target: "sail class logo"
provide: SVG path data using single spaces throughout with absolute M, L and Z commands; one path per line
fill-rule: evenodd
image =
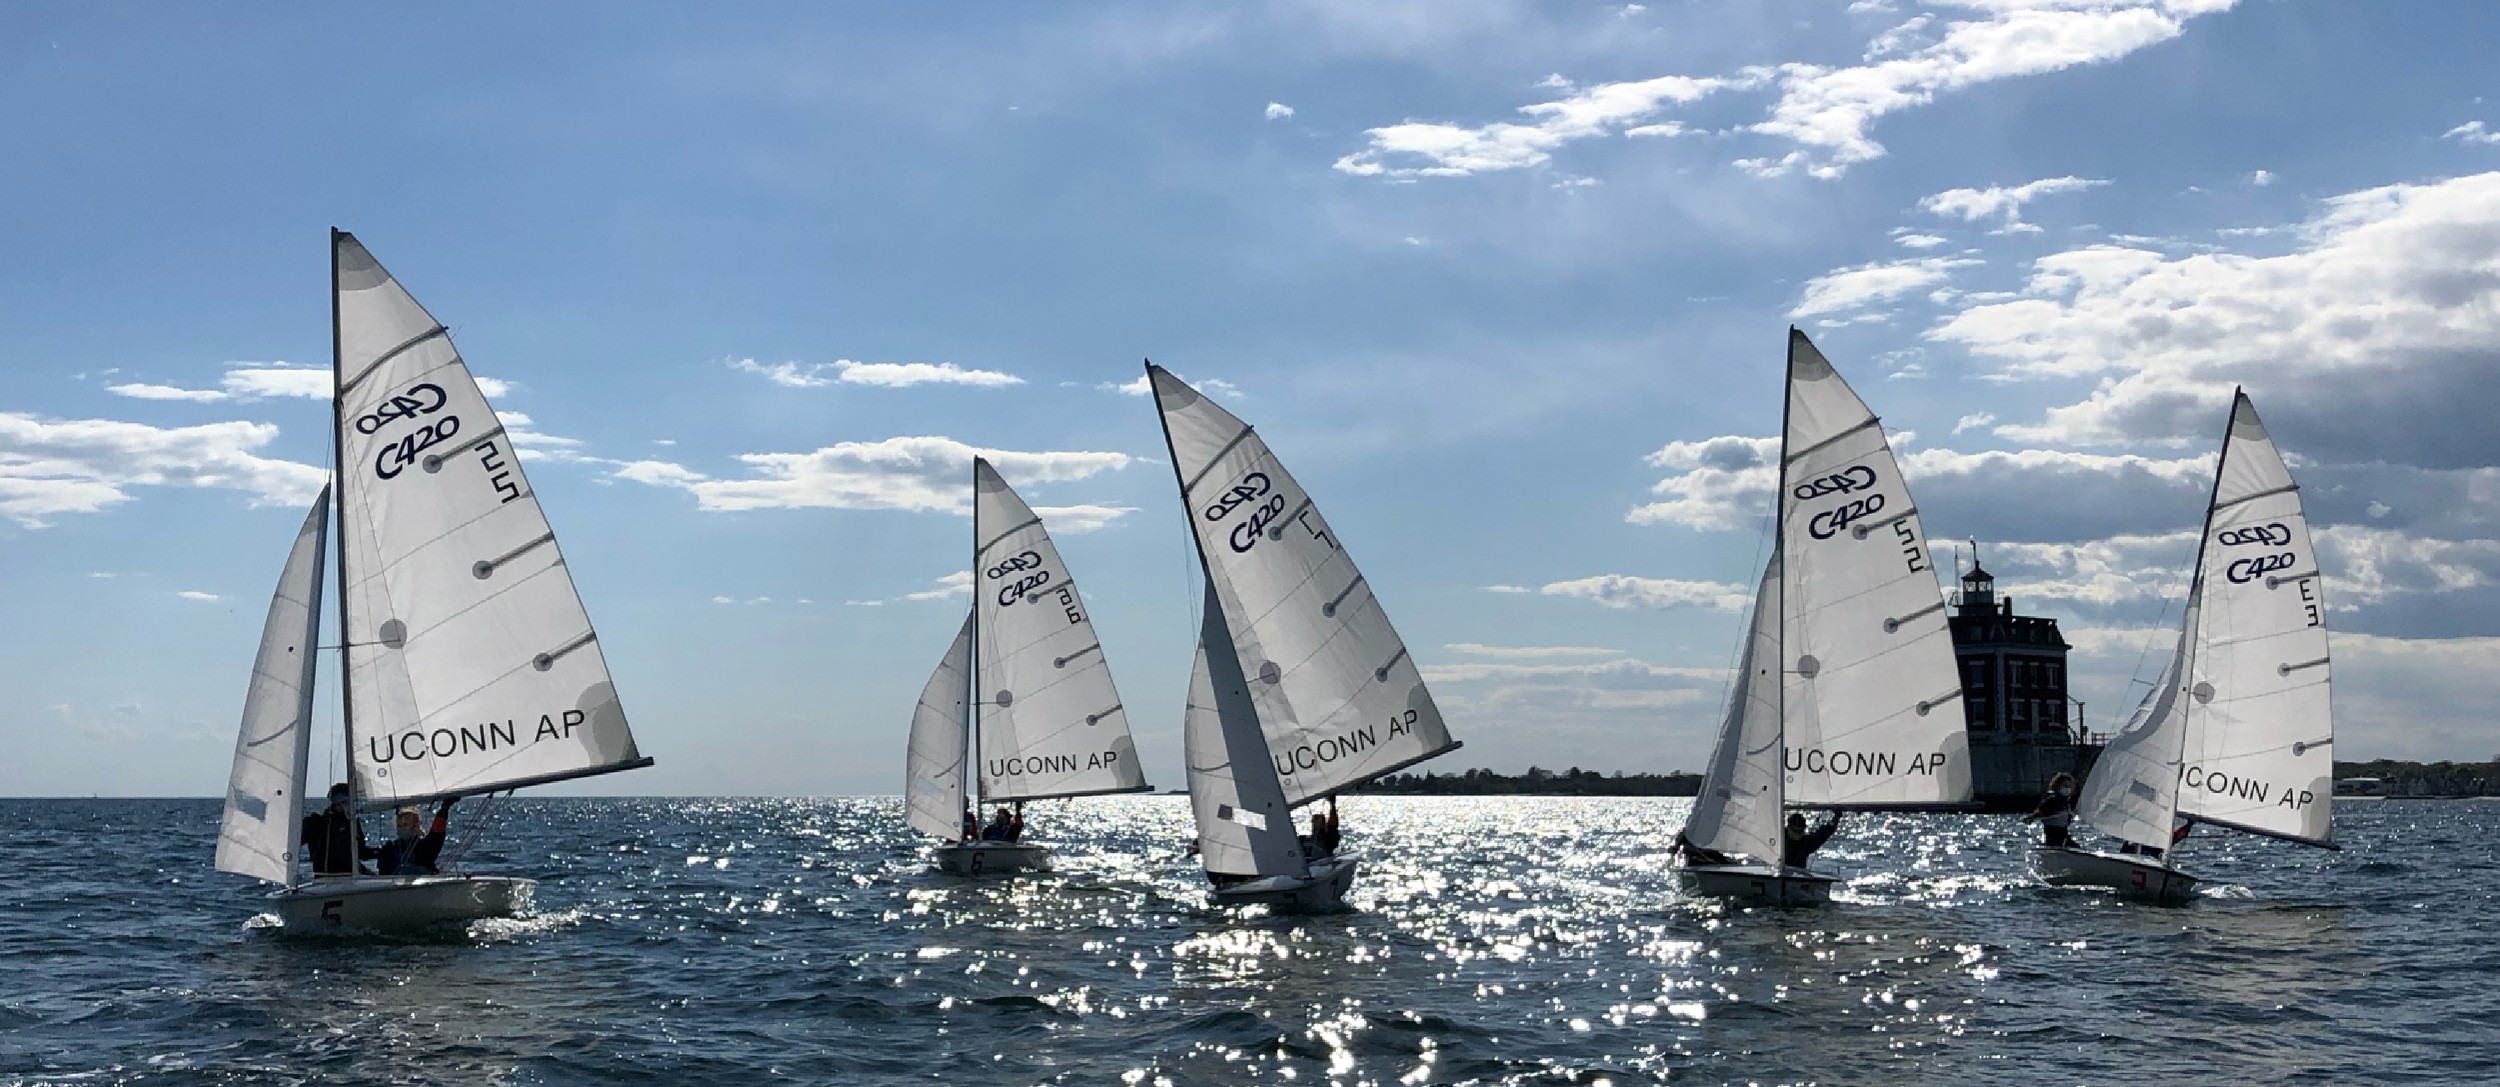
M 2291 544 L 2292 534 L 2288 527 L 2279 521 L 2263 525 L 2242 527 L 2224 530 L 2216 536 L 2216 542 L 2225 546 L 2255 545 L 2281 547 Z
M 400 419 L 412 419 L 439 411 L 447 401 L 447 394 L 439 385 L 429 382 L 414 385 L 402 393 L 394 396 L 370 412 L 361 416 L 353 424 L 359 434 L 370 436 L 390 422 Z
M 1792 495 L 1801 502 L 1834 494 L 1845 494 L 1874 487 L 1877 481 L 1876 473 L 1869 466 L 1857 465 L 1792 487 Z
M 2247 583 L 2273 571 L 2290 569 L 2296 563 L 2296 553 L 2286 551 L 2276 554 L 2235 560 L 2226 568 L 2226 577 L 2234 584 Z

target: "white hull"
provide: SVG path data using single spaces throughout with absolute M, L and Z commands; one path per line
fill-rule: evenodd
M 2193 901 L 2198 880 L 2158 860 L 2140 855 L 2115 854 L 2064 847 L 2035 847 L 2031 855 L 2033 871 L 2045 882 L 2054 886 L 2107 887 L 2126 897 L 2168 904 L 2180 904 Z
M 1047 872 L 1052 870 L 1053 856 L 1046 847 L 1035 844 L 977 841 L 939 845 L 932 850 L 933 861 L 941 871 L 958 876 L 1009 875 L 1024 872 Z
M 1344 908 L 1343 898 L 1355 880 L 1359 858 L 1349 854 L 1322 858 L 1311 865 L 1308 877 L 1272 876 L 1216 887 L 1210 893 L 1210 901 L 1217 906 L 1265 905 L 1281 911 L 1304 912 L 1334 912 Z
M 1820 876 L 1799 868 L 1772 868 L 1766 865 L 1687 865 L 1677 869 L 1680 886 L 1689 894 L 1702 897 L 1726 898 L 1754 904 L 1777 906 L 1806 906 L 1827 904 L 1835 878 Z
M 410 877 L 345 877 L 323 878 L 271 895 L 287 934 L 316 934 L 396 931 L 510 916 L 530 907 L 536 881 L 521 878 L 435 875 Z

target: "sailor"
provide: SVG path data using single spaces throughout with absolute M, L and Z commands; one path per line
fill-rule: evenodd
M 1679 851 L 1685 854 L 1688 864 L 1725 866 L 1736 864 L 1735 859 L 1728 854 L 1694 844 L 1679 832 L 1671 852 Z
M 1007 842 L 1012 840 L 1013 828 L 1013 820 L 1009 807 L 1002 804 L 995 811 L 992 821 L 982 832 L 980 836 L 983 841 Z
M 303 819 L 301 835 L 302 844 L 317 876 L 346 876 L 360 874 L 358 860 L 375 858 L 379 851 L 365 844 L 362 826 L 352 811 L 350 787 L 345 783 L 337 783 L 328 790 L 328 805 L 321 811 L 308 815 Z
M 975 812 L 971 807 L 966 807 L 962 813 L 962 841 L 968 842 L 979 840 L 981 836 L 981 828 Z
M 1324 813 L 1315 812 L 1312 817 L 1312 841 L 1321 856 L 1334 856 L 1341 842 L 1340 820 L 1335 797 L 1331 795 L 1328 799 L 1328 810 Z
M 1808 831 L 1806 817 L 1801 813 L 1790 813 L 1786 824 L 1783 848 L 1783 862 L 1786 867 L 1805 868 L 1810 857 L 1826 843 L 1836 831 L 1841 821 L 1841 812 L 1833 811 L 1829 820 L 1819 828 Z
M 1026 827 L 1022 801 L 1018 801 L 1015 805 L 1007 839 L 1011 843 L 1019 842 Z
M 435 874 L 437 860 L 444 843 L 448 827 L 448 814 L 454 802 L 451 797 L 440 802 L 431 825 L 421 833 L 421 812 L 413 807 L 399 809 L 395 822 L 396 836 L 377 850 L 379 874 L 405 876 Z
M 2040 821 L 2044 829 L 2042 846 L 2049 848 L 2068 848 L 2072 846 L 2070 827 L 2075 814 L 2075 780 L 2071 774 L 2060 772 L 2051 779 L 2049 792 L 2043 796 L 2033 812 L 2025 817 L 2024 822 Z

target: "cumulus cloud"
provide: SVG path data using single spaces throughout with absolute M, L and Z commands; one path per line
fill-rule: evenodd
M 839 383 L 891 388 L 925 384 L 947 384 L 980 387 L 998 387 L 1022 384 L 1024 379 L 1001 371 L 961 368 L 952 362 L 928 363 L 860 362 L 840 359 L 830 363 L 784 362 L 766 365 L 749 358 L 728 360 L 732 369 L 758 375 L 776 384 L 796 388 L 819 388 Z
M 246 491 L 254 505 L 309 503 L 329 477 L 327 472 L 313 466 L 261 456 L 257 451 L 279 436 L 275 425 L 236 421 L 170 429 L 113 420 L 49 420 L 26 414 L 0 412 L 0 514 L 28 527 L 41 527 L 60 514 L 96 512 L 131 499 L 129 488 L 141 486 L 205 487 Z
M 1972 258 L 1928 257 L 1879 262 L 1839 269 L 1807 281 L 1799 301 L 1789 314 L 1793 319 L 1840 312 L 1895 300 L 1909 294 L 1937 286 L 1947 280 L 1952 269 L 1982 263 Z
M 782 508 L 882 509 L 968 513 L 970 509 L 969 473 L 974 456 L 986 456 L 1005 478 L 1019 485 L 1083 480 L 1104 471 L 1123 469 L 1132 460 L 1126 454 L 1107 452 L 1029 452 L 983 449 L 943 437 L 897 437 L 874 442 L 843 442 L 807 453 L 752 453 L 739 456 L 753 474 L 745 479 L 716 479 L 678 464 L 651 460 L 624 463 L 614 471 L 615 478 L 692 492 L 703 510 L 744 510 Z M 1107 523 L 1128 511 L 1120 507 L 1074 506 L 1057 508 L 1067 514 L 1070 532 Z
M 1271 101 L 1264 109 L 1264 117 L 1269 120 L 1278 120 L 1290 118 L 1295 114 L 1294 108 L 1280 103 Z
M 1541 594 L 1585 599 L 1610 608 L 1663 609 L 1685 607 L 1697 607 L 1724 612 L 1740 612 L 1750 603 L 1750 591 L 1744 586 L 1702 581 L 1690 581 L 1609 574 L 1545 584 L 1540 590 Z
M 1565 657 L 1620 656 L 1625 651 L 1609 648 L 1570 646 L 1491 646 L 1472 643 L 1453 643 L 1443 646 L 1447 650 L 1467 655 L 1511 659 L 1532 659 Z
M 2442 138 L 2451 139 L 2470 144 L 2493 145 L 2500 145 L 2500 133 L 2489 130 L 2484 122 L 2477 120 L 2460 125 L 2445 132 Z
M 1669 497 L 1634 508 L 1626 517 L 1633 524 L 1673 524 L 1704 531 L 1726 531 L 1760 524 L 1767 510 L 1767 498 L 1776 484 L 1780 439 L 1724 436 L 1697 441 L 1673 441 L 1645 458 L 1649 466 L 1677 471 L 1653 487 L 1653 493 Z
M 1961 416 L 1950 433 L 1957 435 L 1969 430 L 1989 427 L 1996 422 L 1996 416 L 1988 411 Z
M 936 579 L 938 588 L 904 594 L 902 599 L 912 601 L 940 600 L 958 596 L 969 596 L 972 588 L 972 576 L 970 570 L 963 570 Z
M 1238 400 L 1244 395 L 1236 385 L 1220 378 L 1204 378 L 1192 379 L 1175 374 L 1191 387 L 1205 394 L 1219 394 Z M 1125 383 L 1102 383 L 1097 386 L 1101 390 L 1130 396 L 1143 397 L 1150 395 L 1152 390 L 1148 377 L 1142 370 L 1138 377 Z
M 1961 188 L 1944 191 L 1922 198 L 1918 208 L 1942 218 L 1957 218 L 1970 223 L 1992 218 L 2000 219 L 2000 232 L 2037 230 L 2021 220 L 2022 205 L 2041 196 L 2078 191 L 2110 184 L 2105 180 L 2065 176 L 2037 180 L 2013 187 L 1990 186 L 1984 189 Z
M 2008 378 L 2099 377 L 2086 400 L 2049 409 L 2039 423 L 2000 427 L 1997 434 L 2019 441 L 2076 445 L 2139 441 L 2212 442 L 2234 385 L 2246 383 L 2277 433 L 2301 432 L 2307 452 L 2333 460 L 2400 459 L 2433 466 L 2481 466 L 2495 462 L 2486 406 L 2500 398 L 2500 203 L 2500 172 L 2430 183 L 2392 185 L 2339 196 L 2297 230 L 2298 249 L 2270 257 L 2208 252 L 2175 257 L 2143 249 L 2098 245 L 2038 258 L 2021 298 L 1973 305 L 1952 314 L 1927 333 L 1930 339 L 1960 344 Z
M 332 395 L 333 376 L 327 368 L 294 368 L 281 363 L 230 363 L 217 389 L 189 389 L 158 384 L 136 382 L 105 385 L 106 391 L 121 396 L 139 399 L 200 402 L 212 402 L 283 397 L 327 399 Z
M 1553 152 L 1567 142 L 1648 127 L 1641 135 L 1672 135 L 1681 130 L 1644 125 L 1668 107 L 1690 103 L 1726 88 L 1754 85 L 1762 76 L 1751 74 L 1729 78 L 1672 76 L 1603 84 L 1575 90 L 1561 99 L 1518 107 L 1528 123 L 1500 122 L 1477 127 L 1414 120 L 1368 130 L 1369 147 L 1337 159 L 1335 169 L 1357 176 L 1399 178 L 1451 176 L 1525 168 L 1549 162 Z

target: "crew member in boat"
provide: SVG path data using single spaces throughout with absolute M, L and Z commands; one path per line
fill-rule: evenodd
M 439 804 L 430 828 L 423 827 L 420 810 L 413 807 L 399 809 L 395 822 L 395 837 L 376 850 L 379 874 L 403 876 L 437 874 L 436 863 L 445 840 L 448 827 L 448 814 L 454 802 L 452 798 L 444 798 Z
M 1314 812 L 1311 821 L 1312 828 L 1309 840 L 1320 856 L 1334 856 L 1341 842 L 1340 819 L 1335 796 L 1328 797 L 1328 810 L 1324 812 Z
M 1728 854 L 1694 844 L 1679 831 L 1672 851 L 1682 851 L 1690 865 L 1718 866 L 1731 866 L 1737 863 L 1736 859 Z
M 323 810 L 304 817 L 301 837 L 306 855 L 311 860 L 316 876 L 349 876 L 362 874 L 358 861 L 377 858 L 379 851 L 366 844 L 361 823 L 352 812 L 350 787 L 345 783 L 337 783 L 328 790 L 328 804 Z
M 1783 846 L 1783 864 L 1791 868 L 1805 868 L 1810 857 L 1824 845 L 1836 832 L 1841 822 L 1841 813 L 1835 810 L 1821 827 L 1809 830 L 1806 817 L 1801 813 L 1791 813 L 1786 822 Z
M 982 829 L 975 811 L 970 807 L 966 807 L 962 813 L 962 829 L 961 840 L 965 842 L 980 840 Z
M 2075 815 L 2074 793 L 2075 781 L 2071 774 L 2060 772 L 2051 779 L 2049 792 L 2043 796 L 2033 812 L 2025 817 L 2025 822 L 2038 821 L 2044 826 L 2042 846 L 2050 848 L 2067 848 L 2073 846 L 2070 828 Z
M 980 834 L 981 840 L 1008 843 L 1016 842 L 1022 828 L 1022 820 L 1020 815 L 1012 813 L 1009 806 L 1002 804 L 996 808 L 992 821 Z

